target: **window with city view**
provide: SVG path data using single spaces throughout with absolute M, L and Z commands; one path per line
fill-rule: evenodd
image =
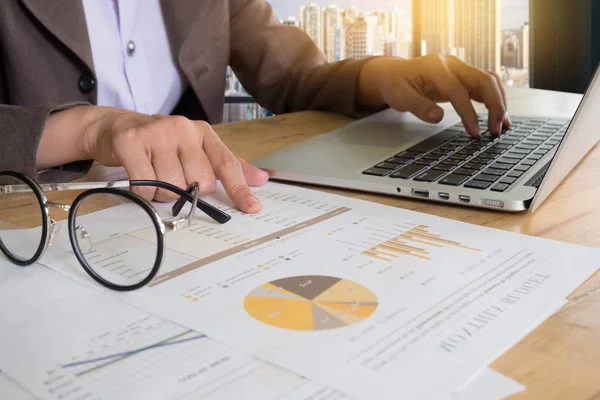
M 507 86 L 529 87 L 529 0 L 338 0 L 334 6 L 330 1 L 270 0 L 276 16 L 286 25 L 296 26 L 306 32 L 332 63 L 348 58 L 364 58 L 378 55 L 397 56 L 406 58 L 435 53 L 457 56 L 469 64 L 482 69 L 498 72 Z M 267 113 L 259 107 L 249 105 L 226 115 L 226 120 L 262 117 Z M 227 94 L 236 96 L 245 93 L 233 74 L 228 71 Z M 414 31 L 420 33 L 420 37 L 414 37 Z

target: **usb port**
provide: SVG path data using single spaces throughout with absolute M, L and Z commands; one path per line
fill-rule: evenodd
M 413 189 L 412 191 L 412 195 L 414 196 L 428 198 L 429 196 L 429 191 L 425 190 L 419 190 Z
M 439 194 L 438 192 L 438 199 L 448 201 L 450 199 L 450 195 L 447 193 L 440 192 Z
M 459 194 L 458 198 L 460 202 L 465 203 L 470 203 L 470 196 L 460 195 Z

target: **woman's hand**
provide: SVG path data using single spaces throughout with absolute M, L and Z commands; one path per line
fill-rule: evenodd
M 208 123 L 200 121 L 192 121 L 180 116 L 153 116 L 107 107 L 83 106 L 54 114 L 47 123 L 38 152 L 38 165 L 60 165 L 72 161 L 93 159 L 106 166 L 124 166 L 131 180 L 161 180 L 178 186 L 184 189 L 193 181 L 199 182 L 202 195 L 215 191 L 216 179 L 220 179 L 227 193 L 239 209 L 248 213 L 258 213 L 262 207 L 248 186 L 262 186 L 268 179 L 267 173 L 235 157 Z M 76 146 L 75 156 L 70 159 L 52 161 L 51 148 L 56 147 L 56 143 L 52 144 L 51 137 L 57 137 L 65 146 Z M 171 192 L 145 187 L 133 189 L 148 200 L 166 201 L 174 199 Z M 72 136 L 70 145 L 64 136 Z
M 506 98 L 500 77 L 497 73 L 486 72 L 470 66 L 454 56 L 430 55 L 409 60 L 392 57 L 377 57 L 366 63 L 361 72 L 359 79 L 359 95 L 363 106 L 368 108 L 386 104 L 399 111 L 410 112 L 428 123 L 439 123 L 443 118 L 443 110 L 436 103 L 450 101 L 462 120 L 464 125 L 472 136 L 479 137 L 480 133 L 477 116 L 471 101 L 483 102 L 489 111 L 489 130 L 494 135 L 499 135 L 504 127 L 511 125 L 507 113 Z

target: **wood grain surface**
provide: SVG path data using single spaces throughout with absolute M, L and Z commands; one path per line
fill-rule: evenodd
M 527 390 L 514 399 L 600 399 L 600 274 L 597 274 L 570 296 L 570 303 L 493 363 L 492 367 L 527 386 Z M 554 193 L 535 213 L 512 214 L 350 191 L 299 185 L 338 194 L 493 228 L 586 246 L 600 247 L 600 146 L 596 146 Z M 263 119 L 215 126 L 216 131 L 237 156 L 250 160 L 343 126 L 352 120 L 341 116 L 320 112 L 302 112 Z M 113 180 L 125 177 L 122 169 L 94 166 L 85 180 Z M 10 216 L 2 215 L 1 220 L 23 225 L 26 213 L 13 210 Z M 69 201 L 74 195 L 65 193 L 53 195 L 55 201 Z M 65 218 L 64 213 L 56 218 Z

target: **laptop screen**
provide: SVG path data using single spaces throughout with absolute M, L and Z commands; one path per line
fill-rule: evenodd
M 600 65 L 596 71 L 574 116 L 563 140 L 559 147 L 555 156 L 529 208 L 530 212 L 535 211 L 543 202 L 600 140 L 600 117 L 597 112 L 600 108 Z

